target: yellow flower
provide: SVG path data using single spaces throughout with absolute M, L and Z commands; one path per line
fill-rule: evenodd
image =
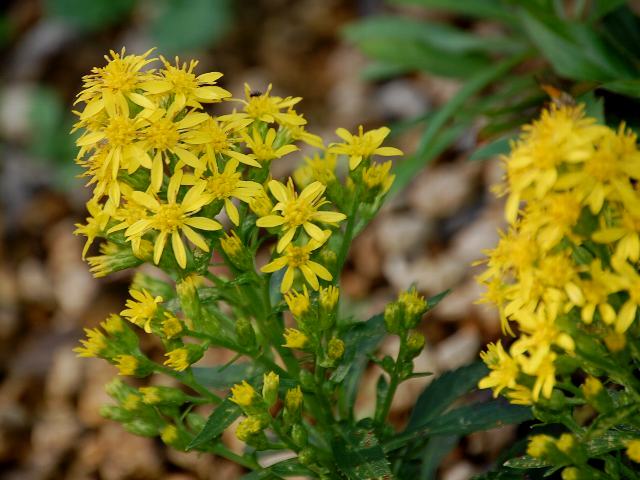
M 298 318 L 305 314 L 309 309 L 310 305 L 310 301 L 308 292 L 305 285 L 302 293 L 292 290 L 285 294 L 285 299 L 290 311 L 294 316 L 294 317 Z
M 375 191 L 379 189 L 380 193 L 384 194 L 390 190 L 396 175 L 390 174 L 392 164 L 391 160 L 386 162 L 373 164 L 369 167 L 365 168 L 362 175 L 364 185 L 370 190 Z
M 192 73 L 199 62 L 191 59 L 188 65 L 186 62 L 181 65 L 178 57 L 175 58 L 175 66 L 171 65 L 162 55 L 161 60 L 164 65 L 164 69 L 159 71 L 160 75 L 141 84 L 140 88 L 151 94 L 165 94 L 170 93 L 174 95 L 172 109 L 179 111 L 186 107 L 202 108 L 201 103 L 209 103 L 218 102 L 231 97 L 231 93 L 218 86 L 215 86 L 216 81 L 224 75 L 218 72 L 210 72 L 199 75 Z
M 403 155 L 402 151 L 393 147 L 382 147 L 381 145 L 390 132 L 387 127 L 383 127 L 365 132 L 363 131 L 363 127 L 359 126 L 358 135 L 353 135 L 343 127 L 336 130 L 336 134 L 344 140 L 344 143 L 335 143 L 330 145 L 327 151 L 330 153 L 346 155 L 349 157 L 349 166 L 350 170 L 354 170 L 361 162 L 365 158 L 371 157 L 372 155 L 391 156 Z
M 255 192 L 255 196 L 250 200 L 249 205 L 250 209 L 259 217 L 263 217 L 268 215 L 272 212 L 273 204 L 270 198 L 267 194 L 263 187 L 260 190 Z
M 319 182 L 315 182 L 309 185 L 298 195 L 295 191 L 292 179 L 290 177 L 286 186 L 280 182 L 272 179 L 269 183 L 269 189 L 278 202 L 273 208 L 273 211 L 281 213 L 268 215 L 260 218 L 256 221 L 256 226 L 268 228 L 281 226 L 284 233 L 277 243 L 277 253 L 282 252 L 286 246 L 290 244 L 298 230 L 301 225 L 305 231 L 312 239 L 322 242 L 324 238 L 324 232 L 314 222 L 326 223 L 335 225 L 347 217 L 343 213 L 317 209 L 328 203 L 322 196 L 326 187 Z
M 183 330 L 182 324 L 179 319 L 169 312 L 164 313 L 165 318 L 162 322 L 162 333 L 167 339 L 171 339 L 179 335 Z
M 332 275 L 325 267 L 318 263 L 311 260 L 310 256 L 313 251 L 321 247 L 326 240 L 330 236 L 330 232 L 325 231 L 325 239 L 321 242 L 311 239 L 305 246 L 298 246 L 291 244 L 285 248 L 284 254 L 261 268 L 261 272 L 271 273 L 287 267 L 281 285 L 281 292 L 284 293 L 291 289 L 293 283 L 296 270 L 300 270 L 308 284 L 316 291 L 319 287 L 318 277 L 324 280 L 329 281 L 333 279 Z
M 92 73 L 83 77 L 83 88 L 75 103 L 85 102 L 85 107 L 80 116 L 81 120 L 88 120 L 103 111 L 112 112 L 117 108 L 128 113 L 127 99 L 144 107 L 147 103 L 142 95 L 136 92 L 140 87 L 142 83 L 152 78 L 151 74 L 141 70 L 156 59 L 147 58 L 154 49 L 150 49 L 142 55 L 125 55 L 124 47 L 119 54 L 110 50 L 111 59 L 106 55 L 107 66 L 93 68 Z
M 291 108 L 302 99 L 299 97 L 291 97 L 283 98 L 276 96 L 271 96 L 272 85 L 270 83 L 265 93 L 253 92 L 248 84 L 245 84 L 244 89 L 245 93 L 244 108 L 245 116 L 253 120 L 259 120 L 268 123 L 278 123 L 294 125 L 302 125 L 306 123 L 306 120 L 298 115 L 287 112 L 282 112 L 281 110 Z
M 283 346 L 289 348 L 302 350 L 307 344 L 309 339 L 304 333 L 299 330 L 292 328 L 286 328 L 284 334 L 285 343 Z
M 275 129 L 269 128 L 264 139 L 261 135 L 258 129 L 254 128 L 251 136 L 244 131 L 241 134 L 247 146 L 252 152 L 253 156 L 260 162 L 264 164 L 298 150 L 297 146 L 291 144 L 279 146 L 275 145 L 274 144 L 277 135 Z
M 129 321 L 144 329 L 146 333 L 151 333 L 151 322 L 156 315 L 158 304 L 163 302 L 163 298 L 159 296 L 154 297 L 144 288 L 141 292 L 132 288 L 129 292 L 133 299 L 127 300 L 126 305 L 127 309 L 123 310 L 120 315 L 127 317 Z
M 640 275 L 634 267 L 625 260 L 618 258 L 614 258 L 611 263 L 618 274 L 615 278 L 616 288 L 627 293 L 629 297 L 618 311 L 615 320 L 615 332 L 620 334 L 625 332 L 631 326 L 635 319 L 638 307 L 640 303 Z
M 212 162 L 212 175 L 206 178 L 206 192 L 210 194 L 215 200 L 224 200 L 225 209 L 230 220 L 237 226 L 240 222 L 239 213 L 231 199 L 236 198 L 248 204 L 252 199 L 263 188 L 259 183 L 251 181 L 246 181 L 241 179 L 241 173 L 237 171 L 239 164 L 238 159 L 232 158 L 226 164 L 223 171 L 219 172 L 216 161 Z
M 235 384 L 231 389 L 231 395 L 230 400 L 242 407 L 246 407 L 250 406 L 253 402 L 257 394 L 253 387 L 245 380 L 240 384 Z
M 506 353 L 500 342 L 488 344 L 486 351 L 480 354 L 481 358 L 487 365 L 491 371 L 488 376 L 481 379 L 477 386 L 480 388 L 493 388 L 493 397 L 497 397 L 500 392 L 506 388 L 514 388 L 516 385 L 516 381 L 519 371 L 518 363 Z
M 298 413 L 300 411 L 303 401 L 303 394 L 301 389 L 299 385 L 294 388 L 288 389 L 285 396 L 285 406 L 288 411 L 294 414 Z
M 189 356 L 189 352 L 187 348 L 182 347 L 171 350 L 164 355 L 169 358 L 163 364 L 177 371 L 183 371 L 187 369 L 191 364 Z
M 205 157 L 211 169 L 217 168 L 216 158 L 220 155 L 225 155 L 235 159 L 241 163 L 260 168 L 261 166 L 252 156 L 238 151 L 234 149 L 241 137 L 237 135 L 252 121 L 250 119 L 238 120 L 231 120 L 227 122 L 220 122 L 218 118 L 209 117 L 207 120 L 200 124 L 187 135 L 184 141 L 190 145 L 203 146 L 205 153 Z
M 178 438 L 178 430 L 176 426 L 172 425 L 168 425 L 162 429 L 160 434 L 162 442 L 168 445 L 174 443 Z
M 624 210 L 614 219 L 615 223 L 611 226 L 605 226 L 599 230 L 593 233 L 592 238 L 596 242 L 604 244 L 612 244 L 617 242 L 614 257 L 620 258 L 624 260 L 630 260 L 636 263 L 640 258 L 640 212 L 633 212 Z
M 159 391 L 157 387 L 150 386 L 148 387 L 142 387 L 139 389 L 142 394 L 142 401 L 148 405 L 152 405 L 157 404 L 161 402 L 161 398 L 159 394 Z
M 76 228 L 74 235 L 83 235 L 87 237 L 82 253 L 83 260 L 85 258 L 88 251 L 95 238 L 103 234 L 108 223 L 115 211 L 113 203 L 109 199 L 103 206 L 94 199 L 86 203 L 90 216 L 85 219 L 86 225 L 79 224 L 75 224 Z
M 629 458 L 635 462 L 640 463 L 640 440 L 632 440 L 627 443 L 627 448 L 626 453 Z
M 119 371 L 119 375 L 124 375 L 128 376 L 135 375 L 139 365 L 137 358 L 131 355 L 120 355 L 116 357 L 116 365 Z
M 547 447 L 550 442 L 553 442 L 553 438 L 547 435 L 535 435 L 529 438 L 529 443 L 527 449 L 527 454 L 535 458 L 540 458 L 546 453 Z
M 145 118 L 146 126 L 141 133 L 143 150 L 149 153 L 153 159 L 151 163 L 151 181 L 150 190 L 155 193 L 159 190 L 162 184 L 165 164 L 169 163 L 172 154 L 176 155 L 179 161 L 174 169 L 179 169 L 185 164 L 197 170 L 203 170 L 206 166 L 205 160 L 197 157 L 193 152 L 188 142 L 191 129 L 207 120 L 208 115 L 201 112 L 190 111 L 183 116 L 174 111 L 158 108 Z
M 249 416 L 241 421 L 238 425 L 236 429 L 236 436 L 240 441 L 246 442 L 253 436 L 261 432 L 264 428 L 261 421 L 259 417 L 255 416 Z
M 334 286 L 328 286 L 328 287 L 320 289 L 319 294 L 319 301 L 320 305 L 324 310 L 328 311 L 332 311 L 338 303 L 339 297 L 339 289 Z
M 423 296 L 419 294 L 414 286 L 407 291 L 399 293 L 398 300 L 403 305 L 407 315 L 413 317 L 423 314 L 429 306 Z
M 134 200 L 148 209 L 151 213 L 148 217 L 140 220 L 128 227 L 125 233 L 127 238 L 140 238 L 149 231 L 153 230 L 159 232 L 155 240 L 153 262 L 158 265 L 168 237 L 171 236 L 172 249 L 178 264 L 181 268 L 185 268 L 187 261 L 185 246 L 181 237 L 181 232 L 193 243 L 202 250 L 209 251 L 209 247 L 202 236 L 193 229 L 212 231 L 223 228 L 218 221 L 205 217 L 191 217 L 195 213 L 212 200 L 211 195 L 204 192 L 205 184 L 201 182 L 191 187 L 180 202 L 177 201 L 178 192 L 181 182 L 182 175 L 179 169 L 172 177 L 169 183 L 167 194 L 167 203 L 162 203 L 155 197 L 147 193 L 136 191 L 131 195 Z
M 86 340 L 80 340 L 81 346 L 74 348 L 73 351 L 77 353 L 79 357 L 99 357 L 101 353 L 103 353 L 107 347 L 107 340 L 103 333 L 97 329 L 90 329 L 84 328 L 87 338 Z
M 335 171 L 337 160 L 336 154 L 326 154 L 322 157 L 317 153 L 312 157 L 304 157 L 305 164 L 299 167 L 294 171 L 293 176 L 296 183 L 300 188 L 304 188 L 314 181 L 318 181 L 324 185 L 328 185 L 336 180 Z

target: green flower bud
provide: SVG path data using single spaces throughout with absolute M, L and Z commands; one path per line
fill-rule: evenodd
M 274 372 L 270 372 L 263 375 L 263 385 L 262 394 L 263 398 L 268 406 L 274 405 L 277 400 L 278 396 L 279 380 L 279 376 Z
M 298 421 L 301 413 L 303 400 L 303 395 L 300 386 L 296 387 L 288 390 L 285 397 L 285 412 L 287 415 L 289 421 L 293 423 Z
M 256 335 L 250 320 L 244 317 L 239 317 L 236 321 L 235 329 L 240 345 L 249 349 L 253 349 L 256 344 Z
M 315 456 L 314 451 L 310 448 L 305 448 L 299 452 L 298 457 L 299 460 L 302 465 L 311 465 L 313 464 L 315 460 Z
M 338 338 L 334 337 L 328 342 L 327 351 L 327 355 L 330 360 L 334 362 L 342 357 L 345 349 L 345 345 L 343 341 Z
M 294 424 L 291 431 L 291 437 L 296 446 L 302 448 L 306 446 L 308 441 L 308 434 L 306 429 L 303 425 L 299 424 Z
M 302 369 L 300 372 L 299 376 L 301 384 L 306 390 L 315 390 L 316 386 L 314 375 L 310 372 L 308 370 Z
M 147 387 L 141 387 L 139 390 L 142 395 L 142 400 L 145 404 L 150 405 L 177 406 L 181 405 L 187 401 L 187 395 L 183 392 L 175 388 L 163 386 L 151 386 Z
M 600 413 L 606 414 L 612 412 L 615 407 L 613 401 L 599 379 L 590 375 L 582 385 L 581 388 L 586 400 L 594 409 Z
M 160 426 L 154 422 L 146 418 L 140 418 L 135 418 L 130 421 L 123 423 L 124 429 L 133 434 L 140 436 L 148 437 L 152 437 L 157 436 L 160 432 Z
M 423 334 L 419 332 L 415 331 L 410 331 L 407 337 L 406 342 L 406 350 L 408 358 L 413 358 L 419 355 L 423 348 L 425 344 L 425 338 Z
M 189 276 L 177 282 L 176 287 L 182 310 L 185 316 L 185 322 L 197 331 L 202 331 L 203 328 L 201 314 L 201 307 L 197 287 L 197 277 L 193 276 Z
M 385 305 L 384 316 L 384 320 L 386 329 L 390 333 L 399 335 L 404 329 L 403 320 L 403 308 L 401 304 L 397 302 L 393 302 Z
M 100 414 L 103 418 L 120 422 L 126 422 L 131 421 L 134 417 L 133 413 L 121 407 L 114 405 L 103 405 L 100 409 Z
M 186 421 L 189 428 L 195 432 L 199 432 L 203 429 L 206 424 L 207 419 L 198 413 L 191 412 L 187 414 Z

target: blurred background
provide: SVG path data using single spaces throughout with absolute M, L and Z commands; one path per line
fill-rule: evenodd
M 492 7 L 497 1 L 459 3 L 482 6 L 474 13 L 444 1 L 400 2 L 392 7 L 379 0 L 90 0 L 5 0 L 0 7 L 0 478 L 13 480 L 66 479 L 233 479 L 241 477 L 241 469 L 213 457 L 170 451 L 157 440 L 137 437 L 99 416 L 99 407 L 109 401 L 103 387 L 117 372 L 104 361 L 80 359 L 72 352 L 85 326 L 94 326 L 110 312 L 121 311 L 131 272 L 93 280 L 81 258 L 83 239 L 73 236 L 74 224 L 84 220 L 84 202 L 88 195 L 74 162 L 71 107 L 84 75 L 94 66 L 102 66 L 109 49 L 140 53 L 155 45 L 161 55 L 200 58 L 199 71 L 223 71 L 222 86 L 242 97 L 244 81 L 260 91 L 273 82 L 275 94 L 304 97 L 299 109 L 309 121 L 309 130 L 333 140 L 336 127 L 393 125 L 394 134 L 389 143 L 411 154 L 399 176 L 399 190 L 381 214 L 355 242 L 341 285 L 352 309 L 366 318 L 412 282 L 427 296 L 452 287 L 453 291 L 426 319 L 427 348 L 417 360 L 419 371 L 441 372 L 473 361 L 484 344 L 501 336 L 496 312 L 473 302 L 480 296 L 471 264 L 497 242 L 497 228 L 502 225 L 502 205 L 488 190 L 502 176 L 494 155 L 503 151 L 515 127 L 534 115 L 546 96 L 539 84 L 546 81 L 545 65 L 549 63 L 564 79 L 580 78 L 580 72 L 562 71 L 562 59 L 537 60 L 536 51 L 555 51 L 555 46 L 531 45 L 527 29 L 513 28 L 507 15 Z M 500 450 L 515 439 L 514 427 L 449 440 L 452 450 L 428 478 L 464 480 L 487 469 Z M 404 383 L 393 407 L 393 420 L 401 426 L 428 377 Z M 363 414 L 373 411 L 376 376 L 366 378 L 359 401 Z M 602 95 L 584 97 L 594 115 L 602 112 Z M 598 13 L 597 22 L 626 2 L 608 1 Z M 610 87 L 613 101 L 629 84 Z M 630 36 L 640 35 L 635 23 L 625 24 Z M 283 174 L 295 165 L 285 162 L 277 166 Z M 390 340 L 383 348 L 389 352 L 398 347 Z M 611 69 L 610 76 L 618 80 L 620 73 Z

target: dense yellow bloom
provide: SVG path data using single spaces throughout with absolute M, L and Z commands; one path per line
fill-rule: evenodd
M 239 162 L 236 158 L 232 158 L 226 164 L 222 172 L 219 171 L 216 162 L 212 162 L 212 175 L 207 178 L 205 191 L 215 199 L 224 201 L 225 209 L 230 220 L 237 226 L 240 222 L 239 213 L 232 201 L 233 197 L 248 203 L 263 187 L 257 182 L 242 180 L 241 173 L 237 171 Z
M 288 110 L 300 101 L 301 97 L 289 97 L 283 98 L 276 96 L 271 96 L 272 85 L 270 83 L 265 93 L 253 92 L 247 83 L 244 87 L 245 92 L 244 109 L 245 115 L 252 120 L 259 120 L 268 123 L 277 123 L 295 125 L 302 125 L 306 123 L 305 119 L 294 113 L 289 113 Z
M 164 354 L 168 358 L 163 364 L 177 371 L 184 371 L 191 365 L 189 357 L 189 352 L 186 348 L 180 347 L 181 348 L 174 349 Z
M 242 135 L 243 139 L 255 158 L 264 165 L 271 161 L 282 157 L 288 154 L 298 150 L 297 146 L 290 144 L 279 146 L 275 143 L 277 135 L 275 129 L 271 128 L 267 131 L 266 136 L 263 138 L 258 130 L 254 128 L 251 136 L 243 130 Z
M 336 169 L 337 158 L 336 154 L 326 154 L 322 157 L 317 153 L 312 157 L 305 157 L 304 160 L 305 163 L 294 171 L 293 176 L 296 183 L 301 189 L 313 182 L 317 181 L 327 186 L 332 182 L 336 181 L 335 169 Z
M 169 312 L 164 313 L 165 318 L 162 322 L 162 327 L 161 329 L 163 334 L 167 339 L 171 339 L 178 336 L 183 330 L 183 326 L 179 319 Z
M 339 289 L 332 285 L 325 288 L 321 288 L 319 292 L 319 301 L 320 305 L 324 310 L 328 311 L 332 311 L 338 303 L 339 297 Z
M 548 445 L 553 442 L 553 438 L 547 435 L 535 435 L 529 438 L 529 443 L 527 449 L 527 454 L 535 458 L 541 458 L 546 453 Z
M 263 430 L 263 426 L 261 421 L 258 417 L 254 416 L 250 416 L 242 420 L 238 425 L 236 429 L 236 437 L 240 440 L 246 442 L 253 436 L 257 434 Z
M 95 238 L 103 234 L 114 210 L 114 206 L 110 199 L 103 205 L 99 204 L 96 199 L 91 199 L 87 204 L 87 209 L 90 215 L 86 220 L 86 224 L 76 224 L 76 229 L 73 234 L 79 235 L 83 235 L 87 237 L 82 253 L 82 257 L 85 258 L 88 251 Z
M 158 308 L 158 304 L 163 302 L 163 298 L 159 296 L 154 297 L 146 290 L 139 291 L 132 288 L 129 292 L 133 299 L 128 299 L 126 303 L 127 308 L 119 314 L 126 317 L 133 323 L 144 329 L 146 333 L 151 333 L 151 322 L 154 318 Z
M 116 366 L 119 371 L 119 375 L 128 376 L 135 375 L 137 370 L 139 366 L 139 362 L 137 358 L 131 355 L 120 355 L 116 357 Z
M 307 344 L 309 340 L 305 334 L 299 330 L 292 328 L 286 328 L 284 334 L 285 343 L 283 346 L 294 349 L 303 349 Z
M 308 284 L 315 290 L 319 290 L 319 284 L 318 277 L 329 282 L 333 277 L 329 271 L 319 263 L 311 260 L 311 255 L 313 251 L 321 247 L 324 242 L 329 238 L 331 232 L 325 231 L 325 237 L 322 242 L 311 239 L 305 246 L 300 246 L 289 244 L 285 249 L 284 254 L 261 268 L 261 272 L 271 273 L 286 267 L 281 286 L 281 292 L 284 293 L 290 290 L 293 284 L 296 270 L 300 270 Z
M 305 285 L 303 288 L 303 292 L 297 292 L 292 290 L 285 294 L 285 299 L 290 311 L 294 316 L 298 318 L 305 314 L 309 309 L 310 305 L 310 301 L 308 292 Z
M 231 389 L 231 394 L 230 400 L 242 407 L 246 407 L 250 406 L 253 402 L 257 394 L 253 387 L 245 380 L 240 384 L 234 385 Z
M 177 427 L 173 425 L 168 425 L 162 429 L 160 435 L 162 441 L 166 444 L 170 444 L 176 441 L 179 435 Z
M 327 152 L 349 156 L 349 166 L 350 170 L 354 170 L 361 162 L 365 158 L 371 157 L 372 155 L 391 156 L 402 155 L 402 151 L 394 147 L 382 147 L 381 145 L 390 132 L 389 128 L 383 127 L 365 132 L 362 126 L 359 126 L 357 135 L 353 135 L 347 130 L 343 128 L 336 129 L 336 134 L 345 141 L 342 143 L 335 143 L 330 145 Z
M 136 104 L 146 104 L 144 97 L 136 92 L 144 82 L 151 79 L 151 73 L 141 71 L 144 67 L 156 59 L 148 58 L 153 48 L 141 55 L 125 55 L 124 47 L 120 53 L 110 50 L 111 58 L 105 55 L 107 66 L 93 68 L 91 73 L 83 78 L 83 91 L 78 95 L 76 103 L 83 101 L 86 105 L 80 116 L 81 120 L 87 120 L 103 111 L 112 112 L 118 109 L 128 112 L 127 99 Z
M 96 329 L 90 329 L 84 328 L 87 338 L 86 340 L 80 340 L 81 346 L 73 348 L 73 351 L 77 353 L 79 357 L 99 357 L 102 352 L 107 348 L 107 340 L 103 333 Z
M 132 194 L 132 198 L 150 211 L 149 216 L 129 226 L 125 232 L 126 237 L 130 239 L 140 238 L 150 231 L 159 232 L 155 240 L 153 262 L 158 265 L 167 240 L 170 235 L 173 253 L 179 266 L 185 269 L 187 261 L 185 246 L 181 237 L 181 232 L 193 243 L 202 250 L 209 251 L 209 247 L 202 236 L 193 229 L 209 231 L 214 231 L 222 228 L 221 224 L 214 220 L 206 217 L 192 215 L 198 212 L 203 206 L 212 201 L 211 195 L 205 192 L 206 184 L 200 183 L 191 187 L 179 203 L 177 199 L 178 191 L 181 183 L 182 175 L 179 171 L 172 176 L 169 184 L 167 194 L 167 203 L 163 203 L 156 197 L 150 194 L 137 191 Z
M 160 57 L 164 67 L 159 77 L 141 84 L 141 88 L 150 94 L 164 94 L 171 91 L 174 95 L 172 108 L 176 111 L 182 110 L 185 106 L 189 107 L 202 108 L 201 103 L 209 103 L 218 102 L 231 97 L 231 93 L 214 84 L 224 75 L 218 72 L 209 72 L 199 75 L 194 74 L 194 70 L 199 62 L 193 59 L 187 64 L 186 62 L 181 65 L 178 57 L 175 58 L 175 66 L 170 64 L 164 57 Z
M 391 160 L 386 162 L 373 164 L 371 166 L 364 169 L 362 177 L 364 185 L 370 190 L 374 191 L 379 190 L 383 195 L 390 190 L 396 175 L 390 174 L 392 164 Z
M 519 368 L 516 361 L 509 356 L 505 351 L 500 342 L 488 344 L 487 351 L 481 353 L 481 358 L 491 370 L 490 374 L 479 382 L 479 388 L 493 388 L 495 398 L 503 389 L 515 387 Z
M 261 228 L 281 227 L 284 232 L 277 245 L 277 253 L 281 252 L 291 243 L 300 226 L 314 240 L 322 242 L 324 238 L 324 231 L 313 222 L 325 223 L 334 225 L 345 219 L 346 215 L 333 211 L 319 210 L 319 208 L 328 203 L 322 196 L 326 187 L 319 182 L 314 182 L 306 187 L 299 195 L 295 191 L 292 179 L 290 177 L 286 186 L 280 182 L 272 179 L 269 183 L 269 189 L 278 202 L 273 208 L 273 212 L 279 212 L 279 214 L 272 214 L 259 218 L 256 223 Z

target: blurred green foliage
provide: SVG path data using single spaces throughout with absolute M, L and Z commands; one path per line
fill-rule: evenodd
M 558 101 L 566 92 L 589 107 L 602 110 L 601 115 L 609 119 L 608 92 L 640 99 L 640 21 L 624 0 L 579 0 L 572 2 L 548 0 L 392 0 L 393 4 L 410 4 L 424 7 L 425 12 L 448 13 L 448 20 L 420 20 L 399 15 L 377 15 L 351 25 L 344 30 L 344 35 L 375 62 L 363 72 L 368 79 L 381 80 L 416 71 L 452 78 L 463 82 L 457 94 L 438 111 L 431 112 L 408 124 L 427 122 L 416 152 L 397 167 L 396 192 L 404 188 L 421 168 L 452 144 L 482 118 L 483 126 L 478 135 L 479 141 L 488 142 L 473 155 L 472 159 L 483 159 L 505 152 L 518 127 L 530 120 L 548 97 L 540 84 L 550 84 L 558 94 Z M 633 128 L 640 117 L 626 119 Z M 619 120 L 614 112 L 610 120 L 615 123 Z
M 49 16 L 60 19 L 71 26 L 87 32 L 92 32 L 117 23 L 123 20 L 132 11 L 136 0 L 46 0 L 44 5 L 45 7 L 45 13 Z

